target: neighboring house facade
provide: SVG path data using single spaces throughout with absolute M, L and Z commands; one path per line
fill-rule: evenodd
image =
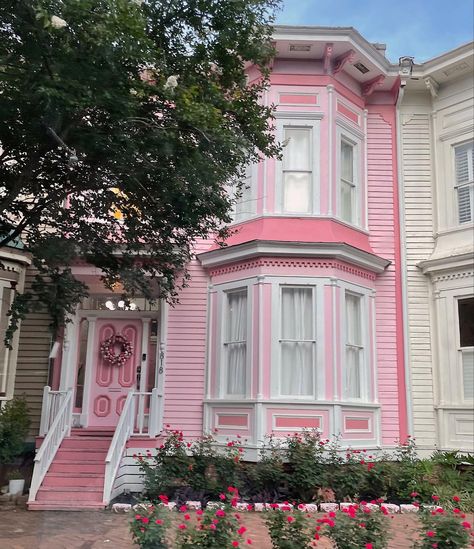
M 406 243 L 406 279 L 408 338 L 407 354 L 410 365 L 413 414 L 413 432 L 420 447 L 431 450 L 435 447 L 442 449 L 474 450 L 474 154 L 474 53 L 472 42 L 413 68 L 412 77 L 407 79 L 399 112 L 399 125 L 403 204 L 402 208 Z
M 8 401 L 13 397 L 16 380 L 19 345 L 19 339 L 20 335 L 18 330 L 14 335 L 10 349 L 3 344 L 8 326 L 9 322 L 8 312 L 11 306 L 16 292 L 23 292 L 25 285 L 25 279 L 27 275 L 27 269 L 31 262 L 29 254 L 24 251 L 23 243 L 18 238 L 8 246 L 0 248 L 0 409 L 4 402 Z
M 403 292 L 411 296 L 411 280 L 404 277 L 400 205 L 409 198 L 399 196 L 399 174 L 404 172 L 405 190 L 409 194 L 408 158 L 398 165 L 398 141 L 406 154 L 413 142 L 397 129 L 397 105 L 407 109 L 408 93 L 401 99 L 399 67 L 385 59 L 383 44 L 370 44 L 352 28 L 278 27 L 274 36 L 277 55 L 273 63 L 270 87 L 262 100 L 275 106 L 275 132 L 285 144 L 282 160 L 266 159 L 247 170 L 246 187 L 235 204 L 233 234 L 222 249 L 211 240 L 196 242 L 196 259 L 190 263 L 190 285 L 181 291 L 179 304 L 172 308 L 163 303 L 152 305 L 139 298 L 128 304 L 121 301 L 119 287 L 115 293 L 104 290 L 98 271 L 87 264 L 77 264 L 72 270 L 91 290 L 58 341 L 50 343 L 46 331 L 47 321 L 36 316 L 22 325 L 16 391 L 37 404 L 43 383 L 42 414 L 34 407 L 40 438 L 29 503 L 30 509 L 102 507 L 123 490 L 139 490 L 141 485 L 134 453 L 158 446 L 165 425 L 182 430 L 185 437 L 194 438 L 211 431 L 221 443 L 238 434 L 245 440 L 245 459 L 256 460 L 265 435 L 283 436 L 307 428 L 319 428 L 324 438 L 340 437 L 342 446 L 389 450 L 411 433 L 412 418 L 409 385 L 416 391 L 419 364 L 405 359 L 407 329 L 417 328 L 416 313 L 404 309 Z M 40 346 L 34 360 L 27 360 L 32 333 Z M 124 359 L 115 365 L 107 357 L 108 345 Z M 413 405 L 416 429 L 420 430 L 419 407 L 416 393 Z M 249 68 L 249 82 L 259 77 L 256 71 Z M 28 371 L 36 374 L 27 387 Z M 427 289 L 430 279 L 420 274 Z M 407 260 L 416 262 L 407 249 Z M 407 217 L 405 231 L 411 230 Z

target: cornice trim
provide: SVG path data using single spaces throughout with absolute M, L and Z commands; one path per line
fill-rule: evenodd
M 466 269 L 471 269 L 474 265 L 474 252 L 468 252 L 462 254 L 430 259 L 423 261 L 418 264 L 418 267 L 422 270 L 423 274 L 427 274 L 432 275 L 441 273 L 443 271 Z
M 382 273 L 390 265 L 390 261 L 344 243 L 323 243 L 264 241 L 253 240 L 248 242 L 202 253 L 197 256 L 204 268 L 211 269 L 222 265 L 259 257 L 271 256 L 276 257 L 327 258 L 340 260 L 358 266 L 376 273 Z

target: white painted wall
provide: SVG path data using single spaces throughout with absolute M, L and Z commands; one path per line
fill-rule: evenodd
M 454 185 L 454 145 L 473 139 L 474 101 L 474 84 L 470 70 L 463 78 L 454 70 L 452 79 L 444 77 L 435 95 L 421 86 L 419 81 L 408 81 L 400 108 L 399 115 L 401 184 L 404 203 L 403 219 L 405 238 L 408 339 L 408 349 L 412 394 L 414 435 L 420 448 L 428 450 L 436 447 L 448 449 L 474 450 L 474 414 L 473 403 L 461 398 L 459 347 L 459 331 L 457 319 L 457 298 L 474 296 L 473 254 L 474 240 L 474 228 L 472 223 L 460 226 L 457 219 L 457 206 Z M 435 75 L 440 78 L 440 70 Z

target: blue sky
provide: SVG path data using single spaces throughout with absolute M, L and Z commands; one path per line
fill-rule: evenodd
M 353 26 L 370 42 L 382 42 L 387 44 L 387 57 L 394 62 L 402 55 L 412 55 L 418 63 L 445 52 L 473 39 L 474 18 L 473 13 L 473 0 L 283 0 L 284 9 L 278 14 L 276 24 L 331 26 Z

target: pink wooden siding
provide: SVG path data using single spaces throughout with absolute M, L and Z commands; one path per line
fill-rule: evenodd
M 393 444 L 394 440 L 406 434 L 406 427 L 400 424 L 406 421 L 406 407 L 404 391 L 403 351 L 401 308 L 399 229 L 396 187 L 395 134 L 394 107 L 375 106 L 369 108 L 367 145 L 368 153 L 368 208 L 370 244 L 375 253 L 391 261 L 385 273 L 378 276 L 376 282 L 376 306 L 377 362 L 379 399 L 382 406 L 383 443 Z
M 186 436 L 198 436 L 202 434 L 202 404 L 205 393 L 205 364 L 206 342 L 207 296 L 208 278 L 198 261 L 194 261 L 188 266 L 191 277 L 188 287 L 181 291 L 179 305 L 169 309 L 166 360 L 164 423 L 170 425 L 172 429 L 176 428 L 184 431 Z M 197 247 L 197 251 L 203 251 L 210 245 L 200 241 Z

